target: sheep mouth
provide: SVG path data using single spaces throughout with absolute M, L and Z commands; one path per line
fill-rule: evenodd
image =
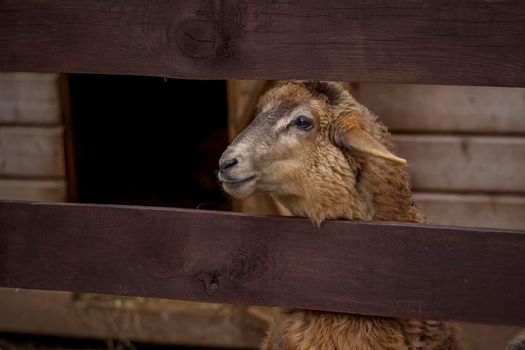
M 232 181 L 233 180 L 227 180 L 225 179 L 221 182 L 225 185 L 236 187 L 239 187 L 243 185 L 256 179 L 256 175 L 253 175 L 246 178 L 240 180 L 236 180 Z

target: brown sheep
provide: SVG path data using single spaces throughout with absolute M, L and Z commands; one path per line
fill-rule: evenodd
M 255 192 L 268 192 L 290 210 L 293 215 L 309 217 L 317 226 L 327 219 L 382 220 L 423 223 L 427 221 L 418 206 L 413 202 L 406 172 L 402 166 L 406 161 L 394 155 L 387 129 L 374 115 L 361 105 L 338 83 L 293 81 L 281 84 L 268 92 L 260 99 L 256 118 L 232 143 L 223 154 L 220 161 L 219 179 L 225 191 L 234 197 L 243 198 Z M 284 350 L 373 349 L 427 349 L 454 350 L 459 348 L 453 327 L 442 322 L 396 319 L 301 310 L 284 310 L 275 318 L 262 349 Z

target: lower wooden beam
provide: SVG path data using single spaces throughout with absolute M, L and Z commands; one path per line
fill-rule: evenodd
M 525 231 L 460 228 L 398 223 L 328 222 L 317 229 L 306 219 L 256 216 L 241 214 L 178 209 L 68 204 L 42 204 L 0 202 L 0 286 L 8 287 L 107 293 L 211 302 L 293 307 L 353 313 L 426 319 L 467 321 L 525 325 Z
M 209 347 L 250 349 L 259 348 L 268 323 L 251 314 L 247 308 L 240 306 L 158 299 L 88 294 L 11 289 L 0 288 L 0 332 L 86 339 L 115 340 L 164 345 L 180 345 L 196 347 Z

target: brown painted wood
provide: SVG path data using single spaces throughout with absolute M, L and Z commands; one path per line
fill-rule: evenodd
M 0 70 L 21 71 L 72 72 L 148 75 L 182 78 L 225 79 L 280 79 L 299 78 L 356 81 L 479 85 L 525 86 L 525 4 L 519 0 L 496 1 L 464 0 L 402 0 L 393 2 L 332 0 L 305 3 L 299 0 L 266 2 L 169 0 L 147 1 L 139 0 L 85 1 L 53 0 L 2 0 L 0 4 Z
M 317 229 L 306 219 L 257 216 L 220 212 L 159 208 L 66 204 L 40 204 L 0 202 L 0 286 L 10 287 L 123 294 L 214 302 L 284 306 L 366 314 L 444 320 L 458 320 L 525 325 L 525 231 L 510 231 L 445 227 L 392 223 L 327 222 Z

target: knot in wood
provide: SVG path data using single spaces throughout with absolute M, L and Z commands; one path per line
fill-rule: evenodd
M 215 272 L 206 272 L 202 271 L 197 277 L 203 284 L 206 294 L 210 295 L 210 296 L 214 295 L 217 291 L 219 286 L 218 274 Z
M 213 22 L 205 19 L 195 18 L 184 22 L 176 29 L 175 36 L 176 45 L 182 53 L 192 58 L 206 58 L 215 55 L 216 50 L 219 40 L 219 35 Z

